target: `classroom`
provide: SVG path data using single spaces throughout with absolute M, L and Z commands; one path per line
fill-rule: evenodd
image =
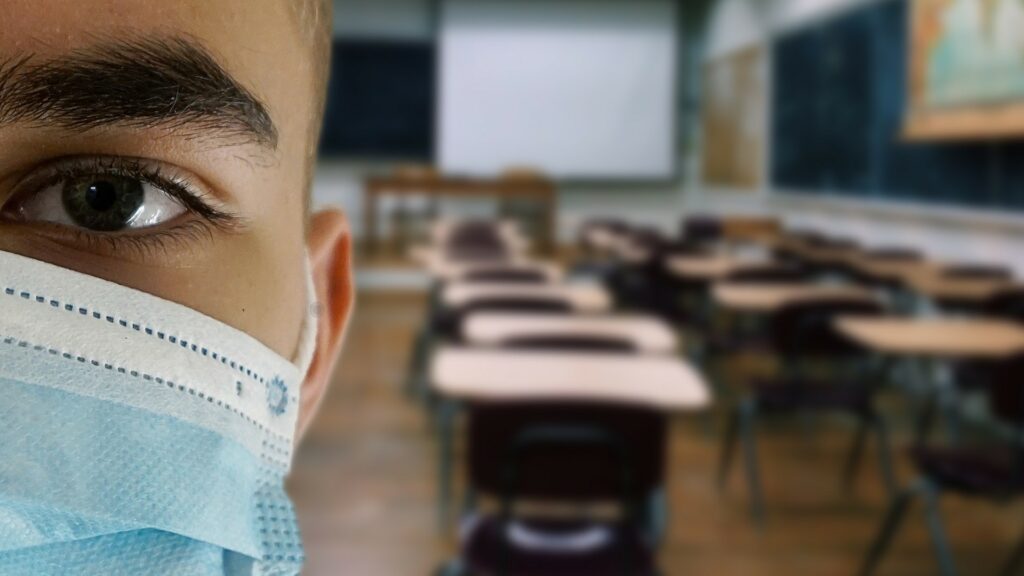
M 311 204 L 344 208 L 352 243 L 356 300 L 342 356 L 316 418 L 297 451 L 288 484 L 306 547 L 305 574 L 386 576 L 935 575 L 1024 574 L 1024 90 L 1024 4 L 1018 0 L 334 0 L 331 74 Z

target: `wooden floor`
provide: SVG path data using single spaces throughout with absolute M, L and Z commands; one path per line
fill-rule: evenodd
M 423 313 L 423 298 L 406 294 L 362 293 L 342 363 L 319 417 L 299 451 L 289 487 L 295 501 L 307 547 L 307 575 L 426 576 L 455 549 L 452 536 L 439 534 L 435 522 L 435 448 L 423 412 L 402 395 L 401 384 L 411 339 Z M 665 574 L 673 575 L 852 575 L 886 507 L 875 465 L 866 466 L 853 494 L 840 489 L 839 475 L 852 430 L 843 422 L 769 424 L 760 429 L 760 445 L 768 508 L 767 525 L 759 530 L 748 519 L 741 467 L 737 468 L 728 490 L 720 494 L 714 482 L 718 438 L 697 417 L 679 418 L 673 428 L 669 485 L 672 524 L 660 561 Z M 943 500 L 943 511 L 963 576 L 995 574 L 1024 527 L 1024 509 L 1019 505 L 1005 507 L 948 497 Z M 896 576 L 934 575 L 936 570 L 920 510 L 915 508 L 878 574 Z M 896 447 L 905 446 L 906 431 L 897 423 Z M 911 470 L 901 465 L 901 481 L 911 480 Z

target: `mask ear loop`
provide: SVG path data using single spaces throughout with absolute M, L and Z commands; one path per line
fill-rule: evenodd
M 298 368 L 304 379 L 307 375 L 317 348 L 317 340 L 319 323 L 318 319 L 320 307 L 313 278 L 311 261 L 307 252 L 305 260 L 306 308 L 298 347 L 293 362 Z

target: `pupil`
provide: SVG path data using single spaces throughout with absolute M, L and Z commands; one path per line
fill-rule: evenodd
M 115 185 L 108 181 L 99 181 L 89 184 L 85 192 L 85 200 L 89 207 L 100 212 L 105 212 L 111 209 L 115 204 L 117 200 L 117 191 Z

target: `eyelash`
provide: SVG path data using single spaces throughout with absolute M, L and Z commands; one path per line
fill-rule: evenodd
M 112 252 L 132 251 L 147 256 L 152 250 L 169 251 L 172 243 L 188 244 L 211 236 L 215 230 L 231 231 L 243 225 L 241 217 L 212 206 L 208 200 L 208 194 L 199 190 L 182 178 L 170 175 L 156 162 L 138 158 L 106 156 L 98 157 L 68 158 L 58 161 L 49 168 L 44 168 L 45 175 L 31 180 L 18 188 L 25 188 L 24 192 L 19 190 L 11 197 L 12 201 L 26 195 L 36 193 L 62 181 L 99 176 L 115 176 L 134 179 L 152 185 L 182 205 L 187 213 L 199 218 L 167 227 L 161 226 L 136 231 L 104 233 L 54 224 L 65 235 L 71 237 L 72 241 L 88 250 L 106 249 Z

